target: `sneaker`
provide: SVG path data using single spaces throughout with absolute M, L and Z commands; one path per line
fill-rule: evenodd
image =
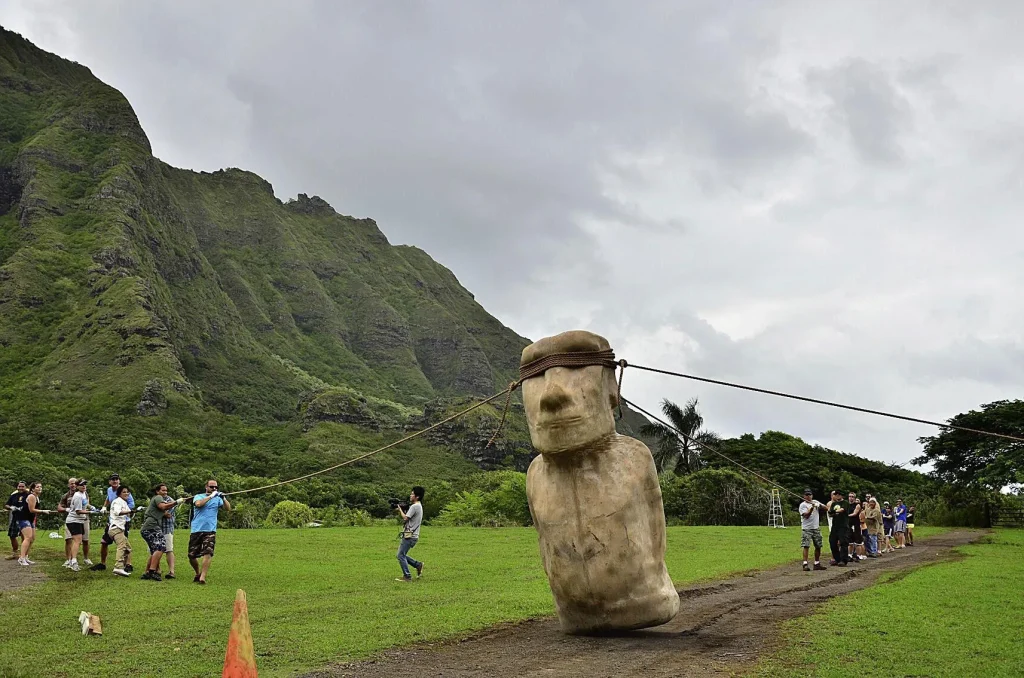
M 25 561 L 28 563 L 26 564 L 32 565 L 36 564 L 36 561 L 29 560 L 26 556 Z
M 395 582 L 396 581 L 403 582 L 411 582 L 413 578 L 409 577 L 407 578 L 405 577 L 399 577 L 401 578 L 396 578 Z
M 421 577 L 422 575 L 423 568 L 424 566 L 422 562 L 418 567 L 416 567 L 417 574 L 417 578 Z
M 88 567 L 93 567 L 93 562 L 89 559 L 87 558 L 83 560 L 83 564 Z
M 15 553 L 12 553 L 6 556 L 5 555 L 5 560 L 19 560 L 20 558 L 19 554 Z
M 70 566 L 72 560 L 68 559 L 63 562 L 62 567 L 67 568 Z
M 162 581 L 162 577 L 159 572 L 155 571 L 151 573 L 150 578 L 153 581 L 158 581 L 156 582 Z
M 193 581 L 194 583 L 198 583 L 200 582 L 200 578 L 199 575 L 195 575 Z
M 101 563 L 92 566 L 89 568 L 93 571 L 101 571 L 106 570 L 106 568 L 105 564 Z M 85 562 L 88 563 L 88 561 Z
M 802 566 L 803 571 L 811 571 L 811 569 L 808 563 L 804 562 Z
M 169 573 L 163 578 L 168 579 L 175 579 L 175 575 L 173 573 Z
M 133 566 L 129 564 L 130 565 L 126 565 L 124 569 L 126 572 L 131 573 L 133 572 Z
M 152 578 L 151 572 L 150 571 L 146 571 L 143 575 L 141 575 L 140 579 L 144 580 L 148 580 Z
M 68 567 L 68 569 L 74 572 L 78 572 L 80 571 L 80 567 L 78 563 L 76 562 L 72 562 Z
M 124 577 L 129 577 L 130 573 L 123 569 L 117 568 L 113 569 L 113 574 Z
M 835 564 L 836 567 L 846 567 L 848 563 L 842 562 Z
M 22 558 L 18 558 L 18 564 L 22 566 L 29 566 L 31 563 L 26 560 L 27 559 Z
M 827 570 L 827 567 L 826 567 L 820 563 L 818 563 L 813 566 L 813 570 L 819 571 L 823 571 Z

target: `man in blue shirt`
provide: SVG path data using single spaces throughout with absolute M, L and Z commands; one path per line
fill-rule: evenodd
M 905 537 L 906 529 L 907 508 L 902 499 L 898 498 L 896 507 L 894 511 L 895 515 L 895 531 L 898 544 L 896 548 L 905 548 Z
M 106 498 L 100 513 L 106 513 L 109 509 L 110 504 L 117 498 L 120 485 L 120 479 L 119 475 L 115 473 L 110 476 L 108 480 L 109 484 L 106 494 Z M 109 544 L 114 544 L 114 540 L 109 534 L 109 521 L 101 540 L 101 563 L 93 566 L 91 570 L 105 570 Z M 133 569 L 131 562 L 131 553 L 128 552 L 125 559 L 126 563 L 124 568 L 126 572 L 131 573 Z M 133 496 L 129 493 L 127 502 L 130 509 L 135 510 L 135 504 Z M 129 515 L 125 520 L 125 527 L 124 534 L 127 536 L 131 516 Z
M 229 501 L 219 491 L 219 482 L 211 478 L 206 485 L 206 492 L 192 497 L 194 512 L 192 519 L 188 551 L 189 560 L 195 572 L 194 582 L 205 585 L 208 571 L 214 554 L 218 514 L 219 509 L 223 506 L 230 512 L 231 508 Z M 201 566 L 199 562 L 201 556 L 203 560 Z

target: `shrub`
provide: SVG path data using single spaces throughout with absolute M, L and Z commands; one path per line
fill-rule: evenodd
M 526 475 L 519 472 L 504 470 L 474 475 L 469 481 L 470 488 L 457 494 L 455 499 L 447 504 L 433 523 L 445 526 L 465 526 L 488 527 L 521 526 L 532 524 L 526 492 Z
M 275 505 L 266 518 L 266 526 L 271 527 L 298 528 L 306 525 L 314 519 L 313 510 L 305 504 L 300 502 L 285 500 Z
M 766 524 L 770 506 L 770 495 L 760 484 L 730 469 L 707 468 L 692 474 L 684 476 L 663 475 L 661 479 L 662 494 L 667 519 L 671 522 L 680 522 L 690 525 L 755 525 Z
M 315 511 L 316 520 L 320 521 L 324 527 L 344 526 L 367 527 L 374 525 L 374 518 L 365 510 L 343 506 L 338 507 L 333 506 Z

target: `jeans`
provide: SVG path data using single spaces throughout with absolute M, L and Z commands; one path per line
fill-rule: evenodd
M 873 534 L 869 534 L 867 544 L 868 552 L 874 555 L 878 555 L 879 552 L 878 547 L 878 535 Z
M 397 558 L 403 572 L 403 576 L 408 579 L 412 577 L 409 568 L 410 564 L 414 568 L 418 570 L 422 567 L 422 563 L 408 556 L 408 551 L 416 545 L 418 539 L 403 538 L 398 549 Z

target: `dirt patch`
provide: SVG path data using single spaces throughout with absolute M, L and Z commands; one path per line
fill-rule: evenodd
M 981 537 L 985 532 L 960 530 L 917 541 L 918 545 L 846 568 L 835 567 L 823 572 L 803 572 L 799 563 L 680 590 L 681 611 L 674 621 L 655 629 L 596 637 L 574 637 L 561 634 L 556 620 L 548 618 L 495 627 L 461 640 L 415 646 L 384 653 L 371 660 L 337 665 L 309 674 L 305 678 L 392 676 L 412 670 L 418 675 L 456 677 L 506 675 L 594 678 L 628 675 L 655 677 L 731 675 L 752 670 L 759 656 L 774 647 L 782 621 L 811 613 L 816 603 L 872 585 L 881 574 L 899 572 L 953 557 L 952 549 Z
M 15 591 L 35 583 L 43 582 L 47 576 L 42 572 L 41 565 L 34 565 L 26 567 L 18 564 L 17 560 L 6 560 L 6 552 L 3 558 L 0 558 L 0 593 Z M 9 554 L 9 544 L 6 550 Z

